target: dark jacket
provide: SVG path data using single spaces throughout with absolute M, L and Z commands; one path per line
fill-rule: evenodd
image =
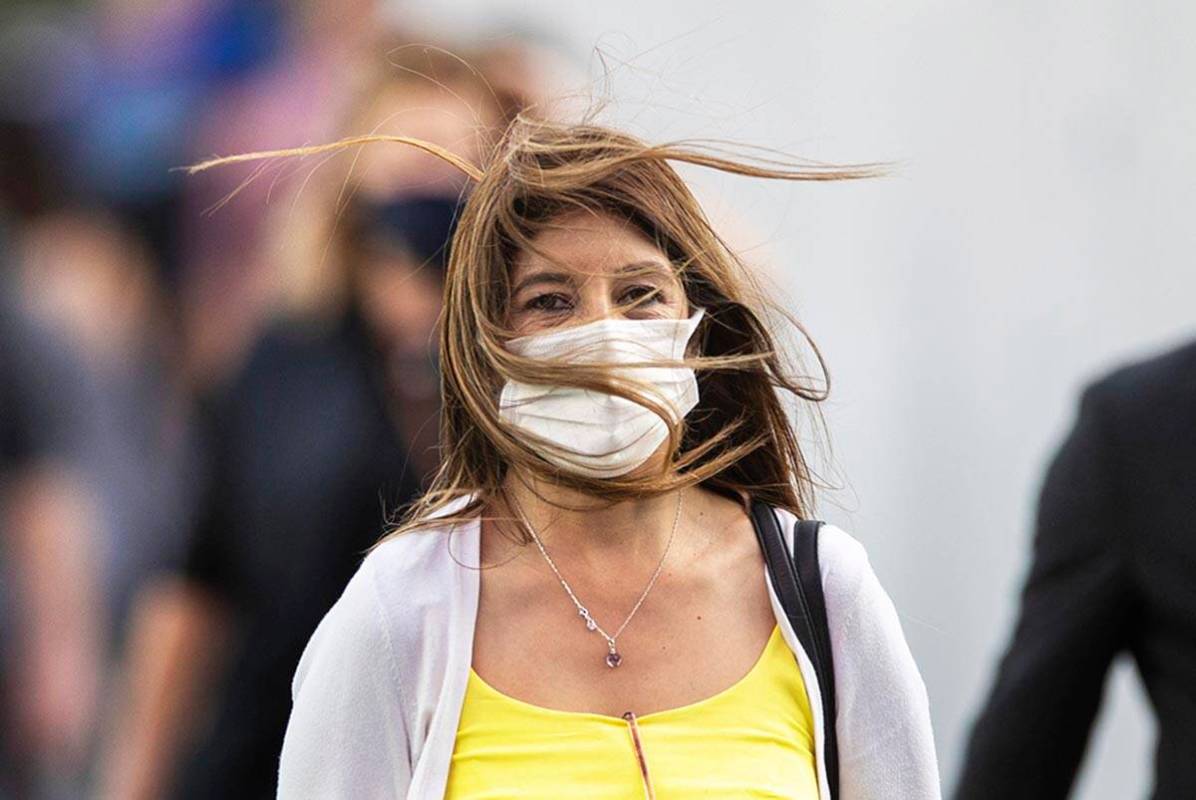
M 207 408 L 211 469 L 199 523 L 183 569 L 185 576 L 225 601 L 235 612 L 234 648 L 202 742 L 186 763 L 171 797 L 183 800 L 274 798 L 279 754 L 291 703 L 290 682 L 307 639 L 383 531 L 386 516 L 417 495 L 417 478 L 408 468 L 408 453 L 389 414 L 381 354 L 373 346 L 360 314 L 352 313 L 332 327 L 284 320 L 264 334 L 242 372 Z
M 1133 656 L 1159 722 L 1153 797 L 1160 800 L 1196 799 L 1196 343 L 1153 359 L 1122 368 L 1085 389 L 1077 422 L 1050 467 L 1040 497 L 1032 568 L 1024 587 L 1018 623 L 987 703 L 974 728 L 956 797 L 960 800 L 1066 798 L 1080 764 L 1111 661 L 1122 652 Z

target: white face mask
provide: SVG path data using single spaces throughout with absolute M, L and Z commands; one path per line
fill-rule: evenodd
M 512 380 L 505 385 L 498 400 L 500 417 L 514 427 L 557 446 L 551 449 L 530 437 L 526 443 L 548 461 L 565 470 L 596 478 L 624 475 L 645 462 L 668 437 L 668 428 L 662 419 L 646 407 L 622 397 L 575 387 L 534 385 Z M 658 319 L 640 320 L 602 319 L 576 327 L 512 339 L 507 345 L 509 351 L 525 357 L 563 360 L 578 363 L 627 364 L 681 360 L 704 312 L 699 309 L 688 320 Z M 677 423 L 685 417 L 698 403 L 698 386 L 692 367 L 626 367 L 614 370 L 614 375 L 641 383 L 660 393 L 645 396 L 663 405 Z

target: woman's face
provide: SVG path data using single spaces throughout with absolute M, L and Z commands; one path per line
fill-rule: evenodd
M 539 252 L 522 252 L 514 265 L 511 277 L 511 304 L 508 310 L 508 325 L 517 336 L 578 325 L 606 317 L 632 319 L 685 318 L 689 312 L 684 290 L 664 252 L 632 225 L 608 214 L 577 211 L 556 216 L 532 242 Z

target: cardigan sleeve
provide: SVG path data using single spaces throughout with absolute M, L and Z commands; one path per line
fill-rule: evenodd
M 280 800 L 360 798 L 364 800 L 400 800 L 405 797 L 411 776 L 409 741 L 400 704 L 400 693 L 390 641 L 379 603 L 372 562 L 368 557 L 311 637 L 300 660 L 292 684 L 292 708 L 281 753 L 277 796 Z
M 826 525 L 820 535 L 820 551 L 834 665 L 840 769 L 841 800 L 940 800 L 941 790 L 926 689 L 907 644 L 894 606 L 876 576 L 861 545 L 836 526 Z

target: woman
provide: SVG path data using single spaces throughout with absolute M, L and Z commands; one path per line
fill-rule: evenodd
M 482 169 L 439 151 L 477 181 L 452 240 L 442 323 L 442 464 L 431 489 L 368 557 L 309 642 L 293 681 L 293 708 L 281 757 L 280 798 L 829 797 L 817 678 L 770 584 L 746 508 L 748 499 L 768 502 L 787 531 L 810 509 L 811 479 L 776 389 L 811 402 L 823 396 L 786 376 L 744 269 L 716 235 L 669 161 L 682 161 L 749 175 L 806 181 L 876 175 L 878 168 L 763 166 L 681 146 L 650 147 L 612 130 L 521 120 L 511 127 Z M 842 798 L 938 798 L 939 789 L 926 694 L 893 610 L 858 542 L 828 525 L 819 550 L 833 653 Z

